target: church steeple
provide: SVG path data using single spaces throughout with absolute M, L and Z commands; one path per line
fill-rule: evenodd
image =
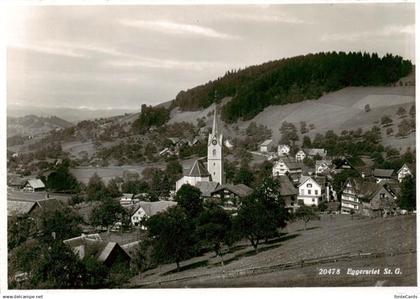
M 210 174 L 213 181 L 223 184 L 224 182 L 223 159 L 223 134 L 222 136 L 218 123 L 217 110 L 216 102 L 214 105 L 214 111 L 212 131 L 209 135 L 208 142 L 207 169 Z

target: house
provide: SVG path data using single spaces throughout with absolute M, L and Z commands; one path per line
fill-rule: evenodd
M 322 158 L 323 159 L 325 159 L 327 155 L 327 151 L 325 149 L 317 148 L 303 149 L 303 151 L 306 153 L 307 157 L 313 159 L 318 156 Z
M 333 165 L 331 160 L 317 160 L 315 163 L 315 174 L 320 175 L 328 175 L 332 169 Z
M 273 169 L 273 176 L 278 176 L 287 175 L 291 177 L 294 183 L 300 182 L 299 181 L 300 177 L 302 174 L 302 170 L 303 166 L 302 163 L 291 158 L 281 158 L 274 164 Z
M 30 179 L 28 180 L 27 180 L 22 189 L 23 191 L 28 192 L 32 192 L 45 191 L 45 184 L 39 179 Z
M 8 200 L 7 203 L 7 215 L 8 217 L 13 216 L 21 216 L 27 214 L 28 214 L 35 208 L 36 204 L 36 202 L 32 201 L 24 201 L 12 200 Z
M 353 212 L 358 214 L 362 213 L 362 202 L 369 202 L 372 196 L 377 189 L 377 185 L 375 182 L 362 178 L 348 178 L 345 183 L 342 191 L 341 200 L 341 214 L 351 214 L 353 210 Z
M 394 170 L 392 169 L 375 169 L 373 173 L 373 175 L 375 178 L 377 183 L 384 181 L 391 180 L 393 177 Z
M 120 200 L 120 204 L 123 205 L 129 205 L 134 203 L 134 194 L 125 193 L 121 196 Z
M 233 142 L 231 140 L 227 139 L 225 139 L 224 144 L 224 146 L 228 148 L 228 149 L 232 149 L 234 146 Z
M 131 260 L 130 256 L 118 243 L 114 242 L 107 242 L 102 240 L 99 234 L 94 234 L 86 235 L 82 234 L 81 236 L 65 240 L 62 242 L 70 247 L 77 256 L 82 260 L 86 258 L 91 257 L 95 258 L 96 260 L 109 268 L 122 264 L 128 267 Z
M 211 176 L 209 172 L 207 170 L 202 161 L 198 159 L 194 163 L 190 169 L 185 173 L 183 177 L 176 182 L 176 192 L 180 189 L 182 185 L 187 184 L 194 186 L 199 182 L 207 181 L 207 182 L 211 181 Z
M 323 193 L 325 190 L 325 186 L 323 186 L 317 182 L 314 178 L 307 176 L 302 176 L 300 179 L 300 184 L 298 185 L 299 193 L 297 197 L 298 201 L 303 201 L 303 204 L 310 206 L 314 205 L 318 206 L 320 201 L 322 198 Z
M 207 198 L 211 197 L 211 193 L 216 190 L 217 187 L 221 185 L 217 182 L 209 181 L 210 182 L 204 181 L 200 182 L 198 182 L 195 187 L 196 187 L 201 191 L 201 195 L 202 197 Z
M 171 201 L 163 201 L 149 202 L 141 201 L 136 204 L 130 207 L 127 206 L 126 209 L 128 209 L 131 215 L 131 224 L 138 227 L 142 219 L 146 218 L 146 219 L 159 213 L 165 211 L 169 208 L 177 205 L 177 202 Z
M 285 144 L 281 144 L 279 145 L 278 146 L 278 155 L 279 157 L 288 156 L 290 152 L 291 149 L 289 145 Z
M 370 202 L 370 207 L 373 216 L 383 216 L 387 214 L 392 214 L 396 212 L 397 206 L 397 195 L 398 189 L 394 188 L 392 184 L 389 184 L 385 182 L 381 182 L 377 187 L 377 189 L 372 196 Z
M 399 182 L 402 182 L 403 179 L 408 176 L 412 176 L 413 174 L 411 169 L 405 162 L 404 164 L 397 172 L 397 177 Z
M 264 141 L 260 146 L 260 152 L 271 152 L 273 147 L 273 141 L 272 139 L 268 139 Z
M 331 171 L 336 174 L 341 172 L 345 170 L 356 170 L 353 166 L 348 160 L 347 158 L 344 157 L 334 160 L 333 167 L 334 169 Z
M 294 212 L 298 207 L 297 194 L 298 196 L 298 190 L 293 184 L 289 178 L 289 177 L 285 175 L 280 175 L 282 176 L 277 176 L 277 180 L 278 179 L 280 184 L 280 188 L 278 191 L 280 195 L 280 197 L 284 200 L 285 204 L 285 208 L 290 212 Z
M 304 150 L 299 150 L 295 155 L 296 162 L 297 161 L 303 161 L 306 157 L 307 155 Z
M 211 196 L 215 198 L 220 199 L 220 202 L 228 206 L 236 206 L 239 202 L 239 200 L 249 195 L 253 192 L 253 189 L 243 184 L 239 184 L 235 185 L 231 184 L 226 184 L 218 186 L 212 193 L 211 191 Z

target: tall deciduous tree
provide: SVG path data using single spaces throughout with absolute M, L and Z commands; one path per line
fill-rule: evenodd
M 411 211 L 416 210 L 416 185 L 415 178 L 411 176 L 408 176 L 403 179 L 401 186 L 401 189 L 399 197 L 399 204 L 400 208 Z
M 183 208 L 188 216 L 192 219 L 198 217 L 203 210 L 203 200 L 201 196 L 201 191 L 197 188 L 188 184 L 184 184 L 178 191 L 175 197 L 176 202 L 178 203 L 179 207 Z

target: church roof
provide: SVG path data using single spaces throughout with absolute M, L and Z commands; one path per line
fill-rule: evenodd
M 187 176 L 194 177 L 206 177 L 210 176 L 210 175 L 206 168 L 201 160 L 196 160 L 191 168 L 188 173 Z

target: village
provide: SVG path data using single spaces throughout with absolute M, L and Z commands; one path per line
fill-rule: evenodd
M 121 269 L 148 269 L 152 267 L 142 251 L 148 239 L 150 220 L 171 211 L 178 205 L 194 210 L 198 202 L 207 207 L 215 206 L 222 209 L 223 214 L 234 219 L 240 215 L 244 202 L 262 192 L 272 192 L 279 208 L 285 211 L 287 215 L 278 212 L 274 231 L 285 226 L 287 222 L 304 221 L 306 231 L 306 222 L 319 220 L 322 215 L 362 219 L 371 218 L 403 217 L 413 212 L 416 207 L 400 198 L 401 194 L 406 197 L 413 198 L 406 186 L 414 181 L 415 164 L 406 162 L 394 169 L 382 169 L 369 167 L 370 159 L 366 157 L 362 167 L 354 166 L 348 157 L 330 155 L 325 148 L 296 148 L 291 144 L 274 143 L 272 139 L 263 140 L 256 151 L 249 151 L 247 155 L 264 161 L 256 167 L 269 166 L 260 182 L 264 186 L 270 177 L 271 189 L 253 188 L 244 183 L 226 182 L 225 153 L 233 148 L 232 142 L 224 138 L 215 105 L 211 129 L 207 131 L 207 157 L 201 157 L 191 160 L 188 167 L 182 166 L 182 176 L 178 176 L 169 189 L 165 191 L 167 183 L 156 177 L 156 171 L 151 177 L 157 180 L 156 189 L 144 188 L 143 192 L 133 193 L 142 189 L 142 183 L 137 174 L 127 174 L 125 179 L 110 179 L 107 188 L 96 173 L 91 177 L 85 191 L 89 199 L 80 200 L 78 193 L 55 192 L 46 187 L 45 177 L 34 177 L 26 180 L 10 175 L 7 199 L 9 226 L 9 240 L 16 246 L 28 238 L 46 238 L 50 240 L 59 240 L 68 247 L 83 261 L 91 259 L 119 274 L 118 284 L 132 276 L 134 272 L 121 274 Z M 31 279 L 32 273 L 11 268 L 10 284 L 24 288 Z M 55 174 L 59 180 L 68 180 L 66 176 L 60 176 L 58 170 L 67 171 L 66 161 L 59 159 L 53 161 L 53 167 L 47 175 L 49 182 Z M 181 138 L 171 138 L 172 146 L 160 151 L 159 155 L 178 156 Z M 179 262 L 193 256 L 187 254 L 174 257 L 179 270 Z M 256 239 L 257 245 L 260 238 L 271 238 L 276 234 L 270 229 L 270 234 L 263 234 Z M 218 243 L 219 249 L 230 243 L 223 237 Z M 61 227 L 70 221 L 69 232 Z M 200 139 L 196 138 L 189 146 L 194 146 Z M 255 249 L 254 240 L 250 239 Z M 168 262 L 172 259 L 162 258 Z M 122 192 L 131 190 L 135 192 Z

